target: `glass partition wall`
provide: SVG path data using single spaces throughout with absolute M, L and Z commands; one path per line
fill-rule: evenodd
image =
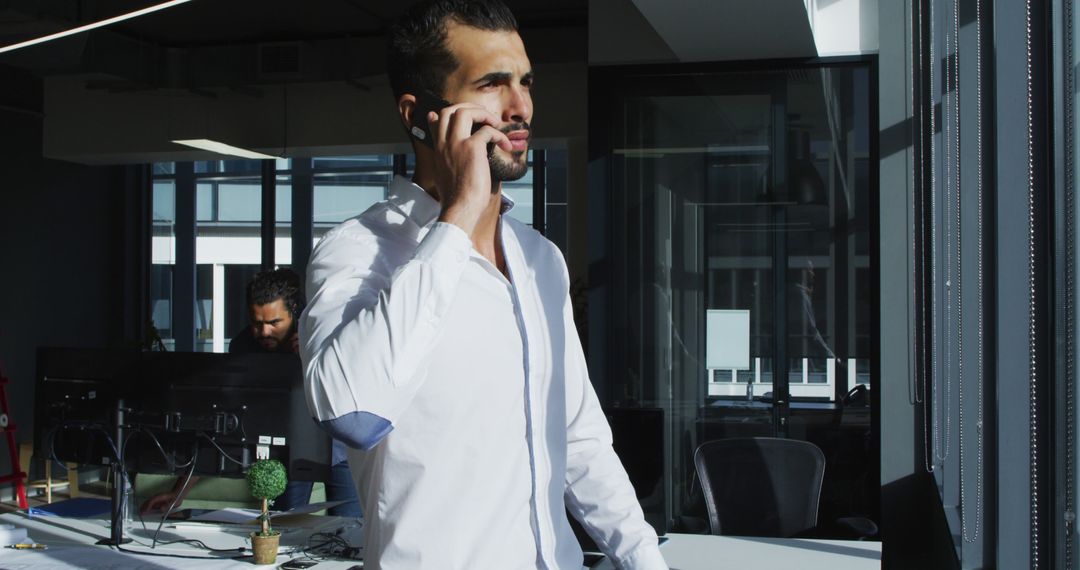
M 828 465 L 820 512 L 822 520 L 851 515 L 877 517 L 877 446 L 871 422 L 874 274 L 871 222 L 876 181 L 872 178 L 871 62 L 852 61 L 765 69 L 680 67 L 596 68 L 590 78 L 592 136 L 589 176 L 605 183 L 594 188 L 589 207 L 607 219 L 594 230 L 590 287 L 590 368 L 608 409 L 651 408 L 664 410 L 664 485 L 638 490 L 650 520 L 676 530 L 696 530 L 704 520 L 703 500 L 694 475 L 693 451 L 707 440 L 754 436 L 787 437 L 815 442 L 824 451 Z

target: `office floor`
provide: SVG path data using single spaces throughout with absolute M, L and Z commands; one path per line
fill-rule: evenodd
M 80 482 L 79 491 L 79 497 L 110 498 L 108 488 L 104 481 Z M 20 510 L 13 486 L 7 489 L 0 490 L 0 513 L 10 512 Z M 47 504 L 45 492 L 39 489 L 27 489 L 27 498 L 30 508 Z M 53 490 L 52 497 L 53 502 L 69 499 L 70 495 L 66 488 Z

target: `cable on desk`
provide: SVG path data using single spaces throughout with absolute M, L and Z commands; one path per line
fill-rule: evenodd
M 180 543 L 185 543 L 210 552 L 231 552 L 242 553 L 247 550 L 247 547 L 215 548 L 209 546 L 199 539 L 179 539 L 168 541 L 158 541 L 157 545 L 163 546 Z M 155 547 L 136 540 L 132 540 L 136 544 L 152 549 Z
M 317 561 L 329 558 L 357 558 L 364 548 L 352 546 L 349 542 L 337 535 L 326 532 L 312 533 L 308 538 L 307 545 L 301 551 L 304 557 Z M 311 544 L 316 540 L 322 540 L 317 544 Z
M 237 560 L 252 557 L 245 554 L 231 557 L 211 556 L 205 556 L 187 555 L 164 553 L 152 552 L 147 552 L 127 549 L 116 545 L 110 546 L 120 552 L 139 555 L 178 558 L 186 559 L 215 560 L 230 559 Z M 228 549 L 232 551 L 237 549 Z
M 157 538 L 164 523 L 178 505 L 180 499 L 186 492 L 195 470 L 196 465 L 193 460 L 188 471 L 181 489 L 175 494 L 174 498 L 169 507 L 163 515 L 154 533 L 151 548 L 155 548 L 157 543 Z M 197 448 L 195 456 L 198 454 Z M 140 522 L 142 519 L 140 512 Z

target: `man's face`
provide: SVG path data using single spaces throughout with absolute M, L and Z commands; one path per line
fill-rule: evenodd
M 510 138 L 513 148 L 510 152 L 492 145 L 489 155 L 493 178 L 498 181 L 518 180 L 527 172 L 527 151 L 531 137 L 532 103 L 530 91 L 533 80 L 532 68 L 519 35 L 512 31 L 487 31 L 459 24 L 452 21 L 447 23 L 447 47 L 459 62 L 459 66 L 446 80 L 444 98 L 454 103 L 474 103 L 484 107 L 501 120 L 500 130 Z
M 250 310 L 250 321 L 254 338 L 264 350 L 271 351 L 279 350 L 282 345 L 290 340 L 292 329 L 293 319 L 286 306 L 283 299 L 277 299 L 269 303 L 261 305 L 251 305 Z

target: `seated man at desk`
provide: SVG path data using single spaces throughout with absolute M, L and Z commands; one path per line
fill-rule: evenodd
M 246 327 L 230 341 L 229 353 L 298 353 L 297 317 L 303 309 L 304 301 L 299 276 L 288 268 L 258 273 L 248 285 L 246 292 L 251 326 Z M 327 501 L 347 501 L 327 510 L 330 515 L 359 518 L 362 514 L 354 484 L 346 458 L 346 448 L 342 442 L 335 440 L 333 444 L 332 466 L 329 480 L 325 482 Z M 310 481 L 290 481 L 284 494 L 275 501 L 274 510 L 289 510 L 309 503 L 313 485 Z M 165 511 L 175 500 L 177 509 L 200 477 L 192 476 L 185 492 L 178 498 L 183 486 L 183 478 L 178 479 L 172 491 L 156 495 L 147 500 L 142 507 L 143 512 Z

